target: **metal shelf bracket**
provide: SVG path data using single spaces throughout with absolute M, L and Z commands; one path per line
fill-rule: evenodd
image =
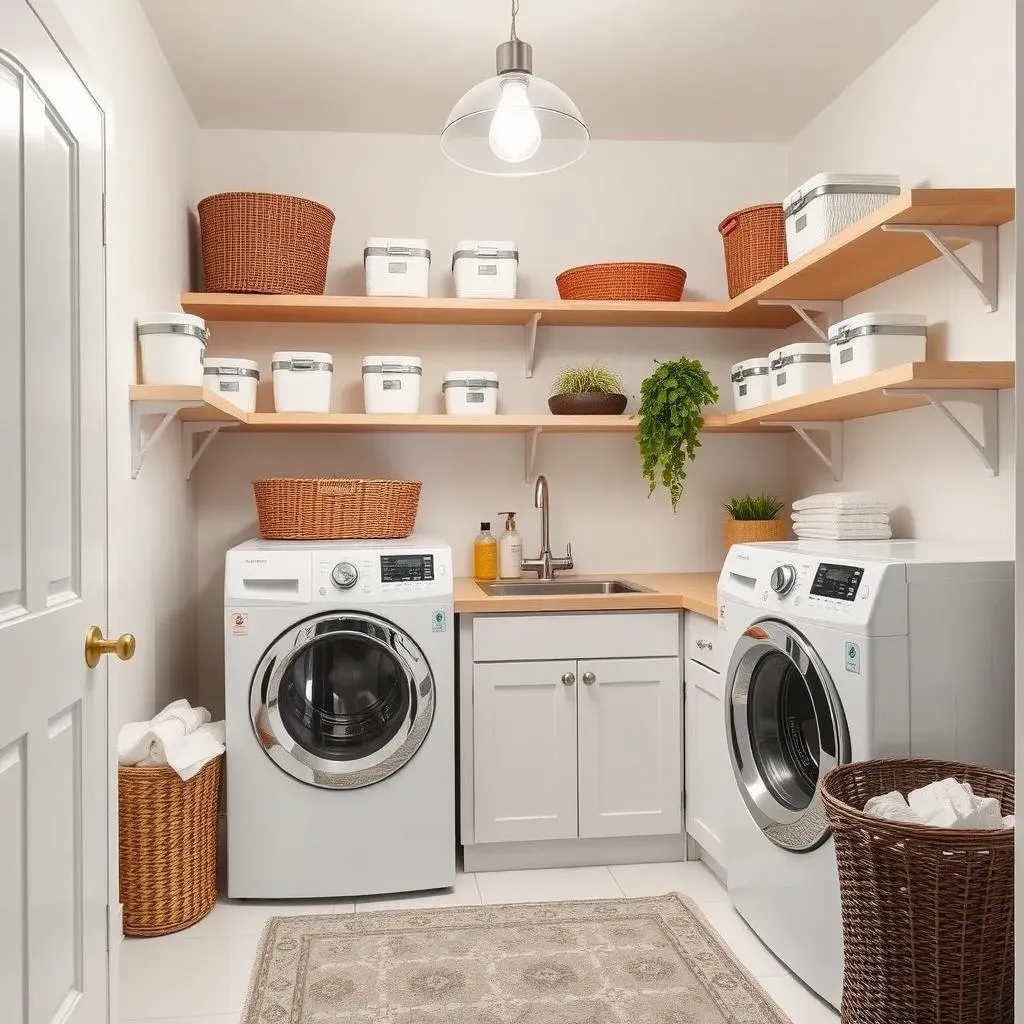
M 533 377 L 538 327 L 541 319 L 541 313 L 537 312 L 532 315 L 530 319 L 524 326 L 524 370 L 525 376 L 528 380 Z
M 136 401 L 131 403 L 131 474 L 133 479 L 137 478 L 149 451 L 167 431 L 181 409 L 201 407 L 203 402 L 158 402 Z M 160 415 L 160 421 L 147 437 L 143 439 L 143 418 Z
M 220 431 L 233 426 L 233 424 L 221 422 L 209 422 L 187 421 L 182 424 L 183 428 L 183 462 L 184 480 L 190 481 L 195 467 Z M 193 438 L 200 435 L 204 435 L 196 447 Z
M 843 423 L 834 421 L 774 421 L 763 423 L 762 426 L 773 427 L 783 426 L 792 428 L 795 432 L 827 467 L 836 481 L 842 480 L 843 471 Z M 829 444 L 827 452 L 810 436 L 812 433 L 829 435 Z
M 957 268 L 979 294 L 988 313 L 998 310 L 998 228 L 994 226 L 972 226 L 893 224 L 884 224 L 882 230 L 888 232 L 921 234 L 928 239 L 940 254 Z M 981 276 L 976 275 L 945 242 L 944 238 L 979 243 L 981 250 Z
M 999 443 L 998 392 L 991 390 L 940 390 L 926 390 L 884 389 L 883 394 L 888 397 L 905 397 L 909 395 L 923 397 L 951 423 L 981 459 L 993 476 L 997 476 L 999 471 Z M 981 418 L 981 437 L 966 427 L 963 421 L 949 407 L 948 403 L 962 403 L 972 405 L 979 411 Z
M 764 306 L 782 306 L 791 308 L 815 333 L 824 342 L 828 341 L 828 328 L 842 318 L 843 302 L 834 300 L 760 299 L 757 304 Z M 824 321 L 824 328 L 812 314 L 818 314 Z
M 524 436 L 524 477 L 527 484 L 532 483 L 534 478 L 538 440 L 543 430 L 537 426 L 529 430 Z

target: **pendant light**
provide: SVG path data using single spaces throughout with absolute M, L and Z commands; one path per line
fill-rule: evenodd
M 496 48 L 497 75 L 482 82 L 468 91 L 453 108 L 441 136 L 442 151 L 456 164 L 476 172 L 501 176 L 528 176 L 560 169 L 580 159 L 588 146 L 590 135 L 579 111 L 570 98 L 556 86 L 532 73 L 532 47 L 517 37 L 516 28 L 519 0 L 512 0 L 511 38 Z

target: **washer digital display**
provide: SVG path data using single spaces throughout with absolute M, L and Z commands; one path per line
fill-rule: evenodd
M 855 599 L 863 574 L 864 568 L 826 563 L 819 563 L 810 591 L 810 595 L 850 601 Z
M 381 583 L 404 582 L 434 581 L 434 556 L 430 554 L 422 555 L 415 554 L 411 555 L 381 555 Z

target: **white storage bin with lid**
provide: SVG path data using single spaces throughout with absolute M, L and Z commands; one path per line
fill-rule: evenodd
M 413 414 L 418 412 L 422 371 L 422 361 L 417 356 L 368 356 L 362 360 L 362 373 L 365 411 L 371 414 L 404 413 Z
M 833 381 L 838 383 L 862 377 L 904 363 L 924 361 L 926 357 L 927 320 L 924 315 L 869 312 L 843 320 L 829 329 L 829 346 Z
M 275 410 L 279 412 L 295 412 L 330 413 L 333 373 L 333 358 L 329 353 L 302 351 L 279 351 L 272 354 L 272 366 Z
M 260 377 L 258 363 L 252 360 L 234 357 L 207 357 L 204 362 L 203 385 L 217 395 L 248 413 L 254 412 L 256 407 L 258 385 Z
M 390 296 L 427 297 L 429 289 L 430 250 L 427 239 L 372 237 L 367 239 L 364 251 L 364 264 L 366 291 L 367 296 Z
M 458 242 L 452 260 L 456 296 L 460 298 L 515 298 L 517 293 L 518 252 L 513 241 L 479 241 L 463 240 Z
M 789 194 L 783 201 L 788 258 L 791 263 L 883 205 L 900 193 L 899 177 L 891 175 L 860 175 L 823 173 L 813 177 Z
M 138 319 L 137 328 L 141 354 L 142 383 L 157 385 L 190 385 L 201 386 L 203 382 L 203 359 L 209 334 L 205 321 L 198 316 L 180 312 L 165 312 Z
M 831 385 L 832 378 L 828 343 L 822 342 L 792 343 L 769 353 L 771 397 L 773 401 L 791 397 Z
M 733 388 L 735 411 L 742 411 L 771 402 L 770 369 L 770 362 L 768 357 L 758 357 L 739 362 L 731 367 L 731 377 Z
M 497 410 L 497 399 L 499 386 L 498 373 L 490 371 L 470 370 L 458 370 L 445 373 L 442 388 L 445 401 L 446 413 L 452 415 L 495 414 Z

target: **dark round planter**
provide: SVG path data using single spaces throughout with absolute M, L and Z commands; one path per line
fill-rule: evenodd
M 627 396 L 620 394 L 611 394 L 599 392 L 581 392 L 553 395 L 548 400 L 550 411 L 556 415 L 618 415 L 624 411 L 627 403 Z

